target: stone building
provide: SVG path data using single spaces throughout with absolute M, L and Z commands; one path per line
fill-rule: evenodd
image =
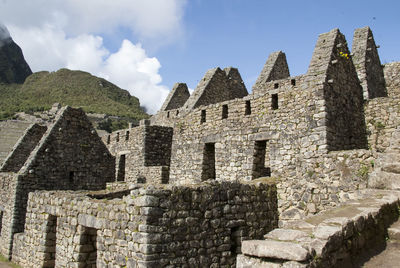
M 117 165 L 117 173 L 124 173 L 124 180 L 128 182 L 162 181 L 174 184 L 194 184 L 211 179 L 218 181 L 248 181 L 269 175 L 278 185 L 280 219 L 290 219 L 300 217 L 326 209 L 350 198 L 353 191 L 367 187 L 368 183 L 365 174 L 372 170 L 372 163 L 376 157 L 376 148 L 385 130 L 376 129 L 368 118 L 378 102 L 397 102 L 397 95 L 388 98 L 383 67 L 380 62 L 376 46 L 370 29 L 366 27 L 355 31 L 352 53 L 348 49 L 345 37 L 336 29 L 320 35 L 317 41 L 307 73 L 291 78 L 285 54 L 280 51 L 271 53 L 253 88 L 249 95 L 236 68 L 210 69 L 190 96 L 185 83 L 177 83 L 172 90 L 158 113 L 137 129 L 117 131 L 103 138 L 118 162 L 122 159 L 125 172 Z M 127 132 L 138 131 L 145 128 L 154 129 L 153 133 L 147 132 L 145 136 L 163 142 L 164 163 L 157 166 L 161 172 L 145 174 L 151 169 L 148 163 L 138 167 L 138 161 L 128 161 L 124 159 L 148 155 L 153 149 L 145 149 L 138 153 L 136 148 L 146 148 L 146 144 L 140 140 L 144 136 L 128 136 L 141 146 L 132 146 L 122 138 Z M 386 65 L 385 73 L 396 72 L 397 65 Z M 170 131 L 169 136 L 154 130 L 162 126 Z M 398 121 L 387 124 L 387 131 L 391 131 Z M 373 115 L 377 122 L 381 120 L 379 112 Z
M 1 220 L 0 249 L 1 255 L 10 256 L 13 243 L 13 234 L 24 231 L 24 227 L 28 197 L 29 193 L 38 190 L 92 190 L 105 189 L 106 183 L 114 180 L 114 158 L 101 140 L 81 109 L 75 109 L 65 106 L 58 114 L 54 123 L 48 126 L 42 126 L 35 124 L 29 127 L 14 147 L 13 151 L 7 156 L 0 168 L 0 178 L 2 184 L 0 198 Z
M 291 77 L 284 52 L 272 52 L 249 95 L 237 68 L 215 68 L 208 71 L 191 95 L 185 83 L 176 83 L 158 113 L 148 120 L 143 120 L 139 126 L 117 131 L 99 138 L 81 111 L 66 107 L 59 112 L 53 125 L 46 126 L 33 125 L 28 129 L 1 166 L 2 198 L 1 252 L 25 267 L 207 267 L 233 267 L 239 252 L 238 267 L 249 267 L 253 264 L 265 265 L 265 258 L 276 258 L 271 262 L 284 267 L 324 267 L 336 265 L 345 254 L 347 241 L 356 241 L 355 253 L 364 247 L 350 227 L 356 229 L 367 241 L 371 236 L 370 228 L 380 230 L 373 235 L 381 237 L 393 218 L 398 217 L 396 207 L 400 204 L 398 192 L 380 192 L 370 187 L 399 190 L 397 179 L 400 165 L 398 138 L 400 134 L 400 63 L 381 64 L 371 30 L 367 27 L 355 30 L 351 53 L 344 36 L 337 28 L 318 37 L 307 74 Z M 337 207 L 346 202 L 359 198 L 363 194 L 375 197 L 376 201 L 362 201 L 374 208 L 362 208 L 359 201 L 351 204 L 356 212 L 351 219 L 328 218 L 329 227 L 294 221 Z M 294 234 L 301 245 L 285 244 L 281 255 L 271 257 L 262 245 L 274 246 L 277 241 L 257 242 L 267 233 L 267 239 L 282 240 Z M 305 230 L 298 237 L 299 231 L 275 229 L 292 224 Z M 300 255 L 289 254 L 292 249 L 297 249 Z M 325 236 L 327 229 L 336 235 Z

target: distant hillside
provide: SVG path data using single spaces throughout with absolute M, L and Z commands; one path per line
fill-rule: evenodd
M 78 71 L 73 71 L 66 69 L 61 69 L 56 72 L 40 72 L 32 74 L 26 79 L 24 84 L 10 84 L 0 83 L 0 120 L 10 118 L 17 112 L 31 112 L 45 110 L 49 109 L 53 103 L 58 102 L 62 105 L 69 105 L 75 107 L 82 107 L 85 112 L 105 114 L 131 118 L 136 121 L 148 117 L 141 107 L 138 99 L 130 95 L 128 91 L 122 89 L 104 79 L 92 75 L 86 72 Z

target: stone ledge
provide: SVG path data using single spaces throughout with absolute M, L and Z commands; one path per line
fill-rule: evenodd
M 243 241 L 242 246 L 242 253 L 246 255 L 259 256 L 257 257 L 275 258 L 285 260 L 304 261 L 308 260 L 311 256 L 306 248 L 302 247 L 300 244 L 296 243 L 283 241 L 265 240 L 251 240 L 247 241 Z

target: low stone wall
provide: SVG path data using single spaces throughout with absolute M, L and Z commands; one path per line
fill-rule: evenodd
M 18 174 L 13 173 L 9 172 L 0 172 L 0 220 L 0 253 L 5 257 L 9 257 L 10 251 L 12 244 L 12 230 L 13 216 L 14 202 L 15 198 L 14 196 L 17 183 L 18 179 Z
M 400 191 L 388 191 L 366 190 L 363 194 L 364 199 L 349 202 L 336 209 L 329 210 L 301 221 L 289 222 L 283 228 L 274 230 L 265 235 L 265 240 L 251 240 L 242 242 L 242 255 L 237 256 L 237 268 L 278 267 L 338 267 L 350 264 L 364 251 L 385 242 L 388 226 L 398 218 L 399 214 L 398 208 L 400 204 Z
M 120 193 L 88 192 L 53 192 L 40 191 L 29 194 L 25 233 L 16 234 L 12 259 L 24 267 L 77 267 L 81 265 L 92 265 L 96 263 L 98 267 L 154 267 L 169 265 L 183 267 L 229 267 L 234 265 L 243 239 L 259 239 L 265 233 L 277 227 L 278 221 L 276 187 L 259 181 L 245 184 L 233 183 L 222 183 L 204 184 L 191 187 L 180 186 L 146 187 L 132 190 L 129 194 L 120 198 Z

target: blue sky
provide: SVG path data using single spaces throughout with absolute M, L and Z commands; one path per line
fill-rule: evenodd
M 254 83 L 270 53 L 281 49 L 286 53 L 291 75 L 298 75 L 306 72 L 318 35 L 338 27 L 345 35 L 350 47 L 354 29 L 370 25 L 379 48 L 381 63 L 400 61 L 398 50 L 400 46 L 400 17 L 397 13 L 400 9 L 400 0 L 381 1 L 359 0 L 345 1 L 305 0 L 301 1 L 289 0 L 272 1 L 250 0 L 98 0 L 1 0 L 0 5 L 0 20 L 9 30 L 14 40 L 21 46 L 28 62 L 34 71 L 46 70 L 54 71 L 60 68 L 80 69 L 105 78 L 139 97 L 142 103 L 152 114 L 158 109 L 175 82 L 185 82 L 193 90 L 207 70 L 218 66 L 222 68 L 230 66 L 237 67 L 249 91 Z
M 345 35 L 351 47 L 354 28 L 370 26 L 373 31 L 377 43 L 381 46 L 379 50 L 382 62 L 396 61 L 400 60 L 399 50 L 400 46 L 400 17 L 397 13 L 400 9 L 400 1 L 282 1 L 216 1 L 194 1 L 187 4 L 185 11 L 184 19 L 185 32 L 184 43 L 162 49 L 156 54 L 163 67 L 160 71 L 166 85 L 170 87 L 176 81 L 187 82 L 190 87 L 194 88 L 207 69 L 218 66 L 222 67 L 233 66 L 238 68 L 249 90 L 260 72 L 269 54 L 274 51 L 281 50 L 286 53 L 291 75 L 298 75 L 306 72 L 318 35 L 338 27 Z M 390 3 L 386 5 L 380 3 Z

